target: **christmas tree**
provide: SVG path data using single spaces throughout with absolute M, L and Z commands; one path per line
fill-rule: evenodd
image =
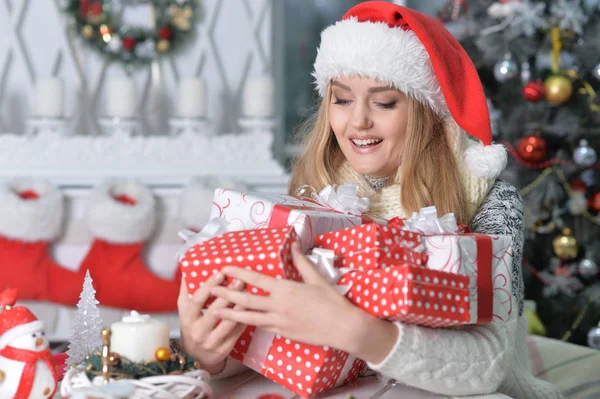
M 88 354 L 101 349 L 102 345 L 101 337 L 102 323 L 99 310 L 97 306 L 98 302 L 95 297 L 95 291 L 89 271 L 87 271 L 84 281 L 83 287 L 77 307 L 75 318 L 71 327 L 71 339 L 67 353 L 68 357 L 67 364 L 71 365 L 83 362 Z
M 438 15 L 452 33 L 458 37 L 477 67 L 489 100 L 494 140 L 505 144 L 509 150 L 509 164 L 502 177 L 519 189 L 525 203 L 525 225 L 526 233 L 523 266 L 527 299 L 535 301 L 537 313 L 549 336 L 580 344 L 598 345 L 600 312 L 600 184 L 597 153 L 600 149 L 600 100 L 595 97 L 600 85 L 600 0 L 518 1 L 462 0 L 447 2 Z

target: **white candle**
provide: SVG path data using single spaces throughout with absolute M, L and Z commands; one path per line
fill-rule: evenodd
M 118 79 L 113 79 L 108 82 L 106 101 L 106 112 L 109 117 L 131 118 L 135 115 L 137 103 L 137 95 L 134 81 L 130 78 L 122 78 Z
M 257 77 L 248 79 L 244 89 L 242 110 L 243 116 L 254 118 L 268 118 L 273 116 L 274 110 L 274 84 L 273 79 L 267 76 Z
M 47 117 L 62 117 L 64 114 L 64 89 L 63 82 L 60 78 L 53 77 L 40 79 L 36 82 L 35 97 L 35 108 L 34 113 L 36 116 Z
M 205 85 L 203 80 L 199 78 L 183 78 L 179 81 L 176 114 L 178 117 L 197 118 L 205 117 L 206 113 L 206 103 L 205 99 L 206 95 Z
M 111 324 L 111 351 L 119 354 L 135 362 L 156 361 L 155 354 L 158 348 L 169 348 L 169 326 L 165 323 L 151 318 L 147 315 L 141 315 L 134 311 L 132 311 L 130 316 L 125 316 L 122 321 Z

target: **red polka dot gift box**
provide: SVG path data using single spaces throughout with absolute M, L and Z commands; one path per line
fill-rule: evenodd
M 424 265 L 427 259 L 421 240 L 423 236 L 419 234 L 403 230 L 394 226 L 387 226 L 374 223 L 359 225 L 319 235 L 315 239 L 315 247 L 333 250 L 336 257 L 335 266 L 361 270 L 380 268 L 402 263 L 408 263 L 418 265 Z
M 515 306 L 518 302 L 514 295 L 512 274 L 513 264 L 513 245 L 511 236 L 472 233 L 464 226 L 459 225 L 456 233 L 436 234 L 421 234 L 424 250 L 427 255 L 426 268 L 469 277 L 469 293 L 470 297 L 469 308 L 470 319 L 468 324 L 485 324 L 491 322 L 504 322 L 518 317 L 519 309 Z M 404 228 L 402 220 L 396 218 L 389 221 L 389 227 Z
M 222 218 L 229 222 L 232 229 L 243 230 L 289 226 L 294 226 L 302 244 L 302 249 L 305 253 L 312 248 L 314 243 L 314 237 L 320 234 L 366 223 L 374 223 L 387 224 L 387 221 L 372 218 L 362 215 L 353 214 L 341 211 L 308 198 L 301 198 L 283 194 L 255 193 L 250 192 L 246 193 L 227 189 L 216 189 L 213 200 L 210 219 L 218 217 Z
M 468 288 L 469 278 L 465 276 L 432 270 L 419 266 L 406 264 L 379 269 L 363 270 L 348 270 L 340 279 L 337 284 L 348 287 L 348 291 L 345 295 L 347 299 L 357 306 L 375 316 L 394 321 L 399 321 L 432 327 L 444 327 L 469 323 L 470 318 L 469 313 L 470 296 Z

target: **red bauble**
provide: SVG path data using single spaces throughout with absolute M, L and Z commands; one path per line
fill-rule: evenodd
M 122 45 L 124 49 L 129 51 L 133 50 L 136 44 L 136 39 L 133 37 L 129 36 L 125 36 L 122 40 Z
M 545 160 L 547 155 L 547 149 L 545 140 L 541 137 L 537 136 L 527 136 L 519 140 L 517 151 L 519 155 L 524 161 L 533 163 L 537 163 Z
M 538 80 L 534 82 L 529 82 L 523 89 L 522 94 L 525 99 L 531 102 L 539 102 L 545 98 L 545 88 L 541 80 Z
M 591 196 L 588 203 L 590 209 L 593 213 L 597 213 L 600 212 L 600 192 L 597 192 Z
M 173 32 L 171 28 L 164 26 L 166 27 L 161 27 L 158 31 L 158 38 L 161 39 L 166 40 L 170 40 L 172 37 Z

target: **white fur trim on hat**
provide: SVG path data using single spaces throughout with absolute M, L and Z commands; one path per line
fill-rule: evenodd
M 3 348 L 9 344 L 15 339 L 27 334 L 30 334 L 44 329 L 44 322 L 40 320 L 36 320 L 28 323 L 19 325 L 12 328 L 0 336 L 0 349 Z
M 151 191 L 143 185 L 132 181 L 111 181 L 96 187 L 90 197 L 87 217 L 89 229 L 94 236 L 112 243 L 123 244 L 129 244 L 142 242 L 148 239 L 152 233 L 156 222 L 155 200 Z M 121 195 L 125 195 L 136 201 L 135 205 L 126 204 L 115 198 Z
M 208 221 L 210 216 L 215 190 L 218 188 L 225 188 L 245 191 L 249 188 L 242 182 L 232 179 L 225 179 L 212 177 L 202 179 L 198 178 L 191 181 L 187 184 L 182 193 L 179 208 L 179 215 L 184 227 L 200 230 Z
M 472 175 L 487 179 L 492 179 L 498 177 L 506 167 L 507 163 L 507 152 L 505 146 L 498 144 L 494 144 L 485 146 L 479 142 L 466 149 L 464 155 L 466 165 Z
M 31 242 L 52 240 L 58 237 L 61 231 L 63 220 L 63 196 L 59 189 L 47 182 L 28 180 L 17 181 L 0 183 L 0 235 L 13 239 Z M 26 191 L 34 191 L 40 198 L 24 199 L 18 194 Z
M 325 29 L 321 35 L 321 42 L 314 66 L 314 75 L 319 93 L 323 97 L 332 78 L 359 76 L 378 80 L 384 84 L 392 86 L 422 103 L 428 105 L 437 115 L 448 115 L 449 113 L 443 94 L 426 49 L 412 31 L 389 27 L 386 23 L 358 22 L 357 18 L 353 17 L 339 22 Z

